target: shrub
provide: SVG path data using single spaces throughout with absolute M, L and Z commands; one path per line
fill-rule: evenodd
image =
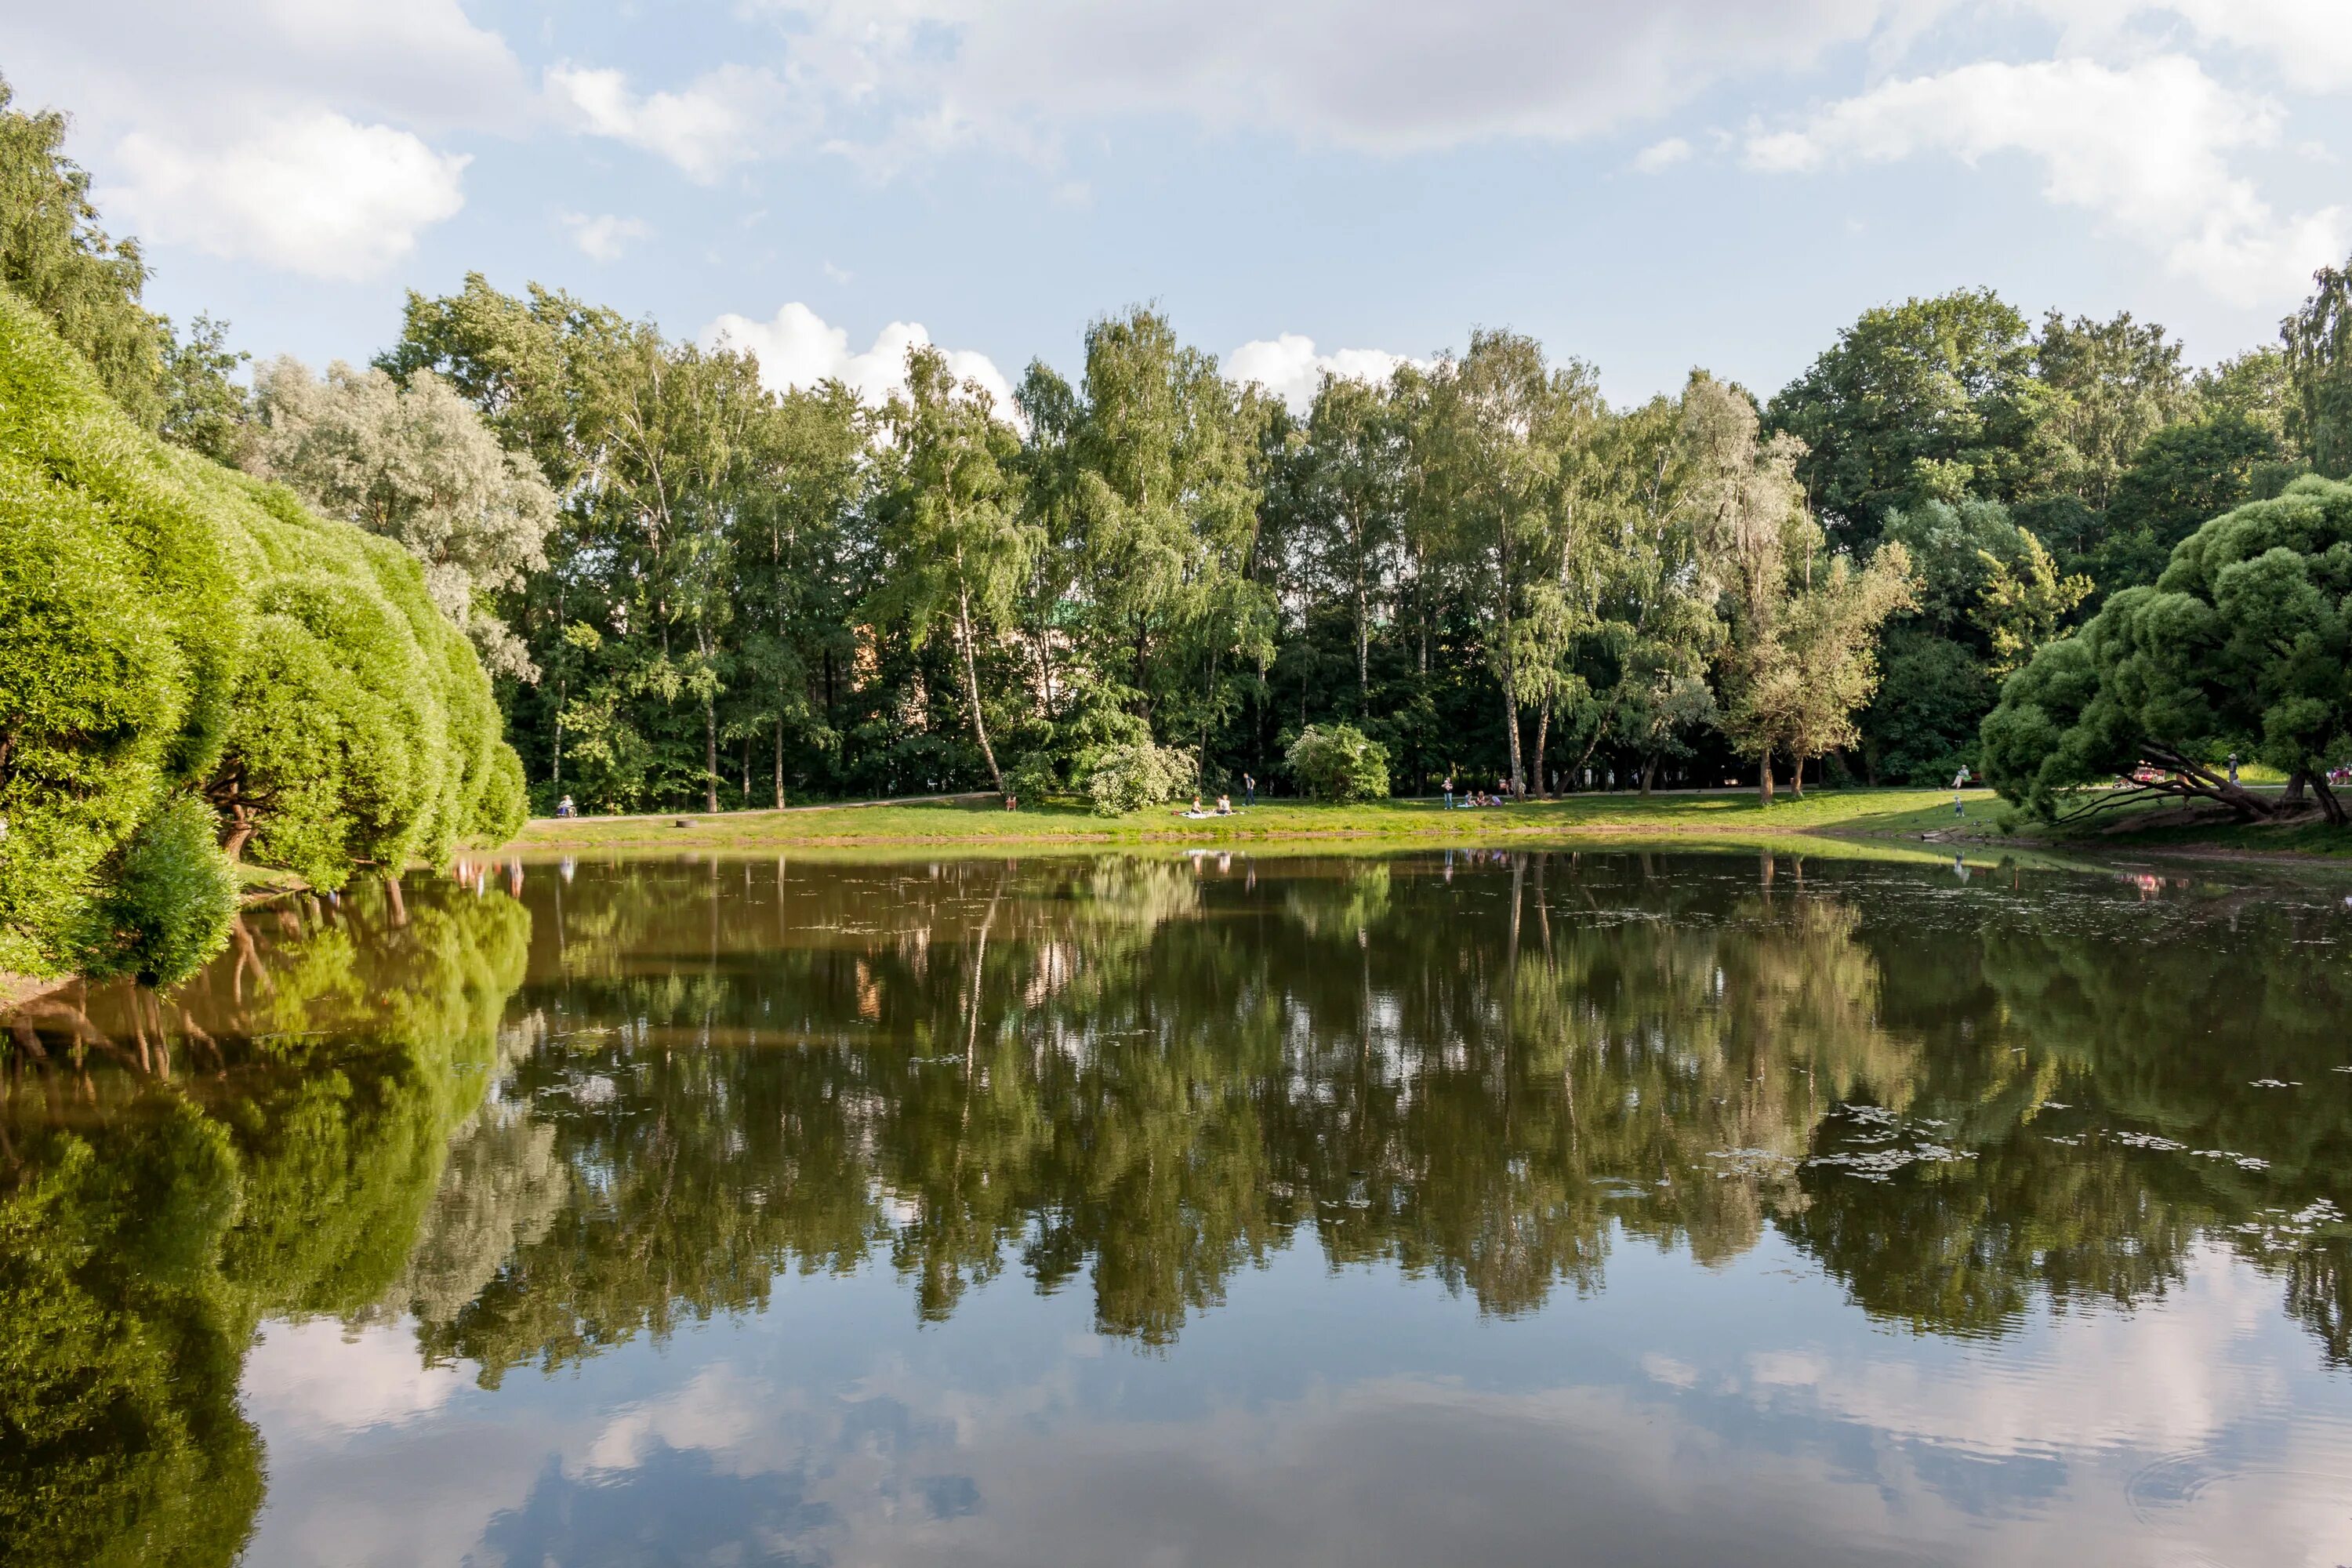
M 502 741 L 492 689 L 466 636 L 433 604 L 418 563 L 397 544 L 308 513 L 290 494 L 163 444 L 126 419 L 90 371 L 35 310 L 0 289 L 0 969 L 56 973 L 94 952 L 91 934 L 121 914 L 108 881 L 131 868 L 130 847 L 148 812 L 192 787 L 224 816 L 230 848 L 334 889 L 362 863 L 391 869 L 446 856 L 459 837 L 512 815 L 509 800 L 485 808 L 494 775 L 518 766 Z
M 520 759 L 510 746 L 500 743 L 492 754 L 487 784 L 468 828 L 468 837 L 491 845 L 504 844 L 523 827 L 529 814 L 526 780 Z
M 1051 795 L 1061 793 L 1065 786 L 1051 757 L 1044 752 L 1033 752 L 1021 756 L 1005 772 L 1005 787 L 1014 797 L 1034 804 L 1042 803 Z
M 236 874 L 215 840 L 216 816 L 202 800 L 179 793 L 147 816 L 124 848 L 115 875 L 92 908 L 79 967 L 93 978 L 131 973 L 143 985 L 171 985 L 187 977 L 226 944 L 236 904 Z
M 1285 752 L 1289 772 L 1308 795 L 1318 800 L 1345 803 L 1386 797 L 1390 787 L 1386 749 L 1350 724 L 1308 725 Z
M 1115 816 L 1179 798 L 1197 787 L 1197 766 L 1191 752 L 1146 741 L 1110 747 L 1098 753 L 1088 777 L 1088 792 L 1097 816 Z
M 227 722 L 243 617 L 223 542 L 171 479 L 162 447 L 121 417 L 90 371 L 21 300 L 0 289 L 0 736 L 6 737 L 0 790 L 0 969 L 54 973 L 69 963 L 104 878 L 154 802 L 214 765 Z

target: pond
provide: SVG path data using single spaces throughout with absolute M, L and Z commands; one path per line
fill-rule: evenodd
M 0 1135 L 0 1555 L 26 1563 L 1669 1564 L 2352 1563 L 2352 913 L 2342 886 L 2228 868 L 2108 870 L 1566 847 L 1355 858 L 1257 854 L 888 861 L 683 859 L 499 864 L 247 912 L 228 953 L 174 994 L 61 992 L 9 1020 Z

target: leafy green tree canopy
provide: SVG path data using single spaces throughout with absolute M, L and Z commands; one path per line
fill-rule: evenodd
M 1982 725 L 1988 776 L 2003 795 L 2047 817 L 2100 812 L 2129 797 L 2126 791 L 2083 798 L 2072 793 L 2147 765 L 2168 775 L 2147 787 L 2174 795 L 2219 801 L 2247 818 L 2276 815 L 2280 802 L 2240 789 L 2225 776 L 2230 754 L 2259 759 L 2305 782 L 2332 823 L 2345 818 L 2325 774 L 2352 750 L 2352 485 L 2308 476 L 2273 500 L 2252 502 L 2209 521 L 2179 545 L 2157 584 L 2116 593 L 2078 634 L 2044 647 L 2005 687 L 2000 704 Z
M 1285 752 L 1289 772 L 1313 798 L 1340 803 L 1384 798 L 1389 791 L 1388 756 L 1384 748 L 1353 726 L 1342 723 L 1325 726 L 1312 725 L 1303 730 Z

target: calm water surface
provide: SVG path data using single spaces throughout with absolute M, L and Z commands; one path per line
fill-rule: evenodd
M 31 1563 L 1688 1564 L 2352 1564 L 2352 913 L 2340 885 L 2267 883 L 2244 871 L 2098 874 L 1770 857 L 1559 851 L 1364 859 L 1212 857 L 872 864 L 722 860 L 548 864 L 248 915 L 229 954 L 172 998 L 69 993 L 11 1020 L 0 1117 L 0 1559 Z

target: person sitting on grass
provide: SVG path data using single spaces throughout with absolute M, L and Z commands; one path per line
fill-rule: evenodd
M 1217 800 L 1216 815 L 1223 816 L 1228 816 L 1233 815 L 1233 807 L 1229 795 L 1221 794 Z

